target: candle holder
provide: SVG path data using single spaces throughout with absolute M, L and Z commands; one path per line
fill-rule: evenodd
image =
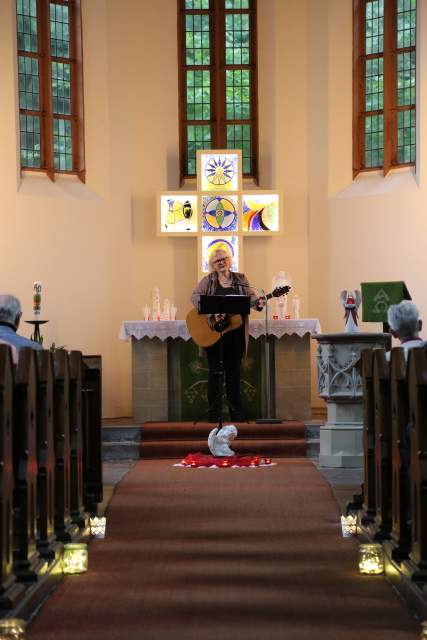
M 94 538 L 99 539 L 104 539 L 106 536 L 106 516 L 99 517 L 95 516 L 90 518 L 90 528 L 91 534 Z
M 25 633 L 26 623 L 24 620 L 16 618 L 8 618 L 0 621 L 0 640 L 25 640 Z
M 80 574 L 86 572 L 88 568 L 88 555 L 87 544 L 83 543 L 70 543 L 64 545 L 64 549 L 62 563 L 62 569 L 64 574 Z
M 346 516 L 342 514 L 341 518 L 342 536 L 345 537 L 351 537 L 357 534 L 357 515 L 350 514 Z
M 374 575 L 378 575 L 384 573 L 384 557 L 382 545 L 377 543 L 369 543 L 367 544 L 361 544 L 359 548 L 359 570 L 361 574 Z
M 25 320 L 25 322 L 34 326 L 34 332 L 30 337 L 30 339 L 37 343 L 41 345 L 43 344 L 43 337 L 40 332 L 40 325 L 47 323 L 50 320 L 44 320 L 35 319 L 31 320 Z

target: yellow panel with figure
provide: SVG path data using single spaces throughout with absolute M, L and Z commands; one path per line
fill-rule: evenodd
M 213 150 L 211 151 L 197 151 L 197 163 L 198 169 L 197 174 L 198 186 L 198 190 L 204 192 L 220 191 L 223 192 L 236 192 L 241 189 L 242 177 L 242 153 L 238 150 L 230 152 L 226 150 Z
M 196 194 L 170 192 L 161 194 L 158 198 L 158 233 L 161 235 L 196 235 L 198 230 L 198 199 Z
M 272 235 L 281 233 L 281 221 L 280 198 L 278 192 L 257 192 L 245 192 L 242 197 L 242 230 L 245 235 Z
M 199 240 L 199 273 L 206 273 L 210 272 L 209 261 L 212 254 L 215 250 L 223 250 L 231 256 L 232 260 L 231 271 L 239 271 L 239 263 L 241 260 L 241 250 L 239 237 L 236 235 L 224 235 L 215 236 L 211 235 L 205 236 L 204 234 Z

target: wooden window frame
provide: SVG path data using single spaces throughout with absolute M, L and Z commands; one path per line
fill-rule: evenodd
M 250 9 L 225 9 L 225 0 L 209 0 L 210 9 L 204 10 L 191 10 L 185 9 L 185 0 L 177 0 L 178 30 L 178 41 L 179 126 L 180 184 L 186 179 L 196 177 L 187 173 L 187 140 L 186 129 L 188 125 L 211 125 L 211 149 L 227 149 L 226 128 L 228 124 L 249 124 L 251 133 L 251 171 L 243 177 L 253 178 L 258 185 L 259 178 L 258 155 L 258 90 L 257 67 L 257 0 L 250 0 Z M 185 16 L 189 14 L 210 14 L 210 41 L 211 65 L 186 65 L 185 28 Z M 225 17 L 227 13 L 250 15 L 250 25 L 249 38 L 250 54 L 249 65 L 225 65 Z M 251 74 L 250 107 L 250 118 L 246 120 L 226 120 L 226 70 L 249 69 Z M 186 120 L 186 70 L 204 71 L 208 69 L 211 73 L 211 89 L 210 100 L 211 116 L 210 120 Z
M 86 179 L 84 148 L 84 124 L 83 79 L 82 33 L 81 6 L 81 0 L 52 0 L 53 4 L 68 6 L 69 10 L 70 40 L 70 58 L 64 58 L 51 55 L 50 18 L 50 0 L 36 0 L 37 8 L 37 20 L 38 50 L 34 53 L 17 50 L 17 56 L 34 58 L 38 59 L 39 77 L 40 107 L 39 111 L 18 108 L 20 115 L 36 116 L 40 118 L 40 167 L 26 167 L 21 165 L 21 172 L 39 172 L 46 173 L 51 180 L 55 181 L 55 174 L 63 174 L 76 175 L 84 183 Z M 58 114 L 53 112 L 52 79 L 52 62 L 66 63 L 70 65 L 71 115 Z M 54 118 L 72 121 L 72 170 L 56 169 L 54 163 L 53 123 Z
M 416 46 L 397 48 L 396 40 L 397 30 L 397 0 L 384 0 L 384 43 L 382 56 L 383 60 L 383 109 L 375 111 L 365 111 L 365 67 L 367 59 L 380 57 L 378 53 L 366 54 L 365 49 L 365 10 L 368 0 L 353 0 L 353 178 L 361 172 L 382 170 L 385 177 L 391 169 L 400 167 L 415 166 L 415 162 L 399 163 L 397 159 L 397 112 L 402 111 L 416 109 L 416 105 L 397 106 L 397 54 L 415 51 Z M 365 147 L 365 130 L 364 123 L 365 115 L 372 115 L 383 114 L 383 126 L 384 154 L 383 167 L 364 167 Z

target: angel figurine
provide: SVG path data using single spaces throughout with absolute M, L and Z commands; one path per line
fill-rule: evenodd
M 359 332 L 358 323 L 358 309 L 361 303 L 361 295 L 359 290 L 351 291 L 344 290 L 341 293 L 340 299 L 345 311 L 344 319 L 346 323 L 344 331 L 347 333 Z
M 234 456 L 235 452 L 229 446 L 231 440 L 235 439 L 238 433 L 237 428 L 233 425 L 227 425 L 218 430 L 217 428 L 212 429 L 208 437 L 208 446 L 213 456 L 218 457 L 223 457 Z

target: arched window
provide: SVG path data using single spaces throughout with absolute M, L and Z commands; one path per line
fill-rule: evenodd
M 80 0 L 17 0 L 18 71 L 19 75 L 20 141 L 21 169 L 45 172 L 53 181 L 55 173 L 76 173 L 81 180 L 85 180 L 84 158 L 83 119 L 82 54 Z
M 391 168 L 414 164 L 416 151 L 416 122 L 415 113 L 416 91 L 416 0 L 354 0 L 354 26 L 353 146 L 353 172 L 355 176 L 361 171 L 383 168 L 385 176 Z
M 196 175 L 196 150 L 201 149 L 242 149 L 244 175 L 258 178 L 257 86 L 256 21 L 256 0 L 178 0 L 178 25 L 180 106 L 180 167 L 181 179 Z

